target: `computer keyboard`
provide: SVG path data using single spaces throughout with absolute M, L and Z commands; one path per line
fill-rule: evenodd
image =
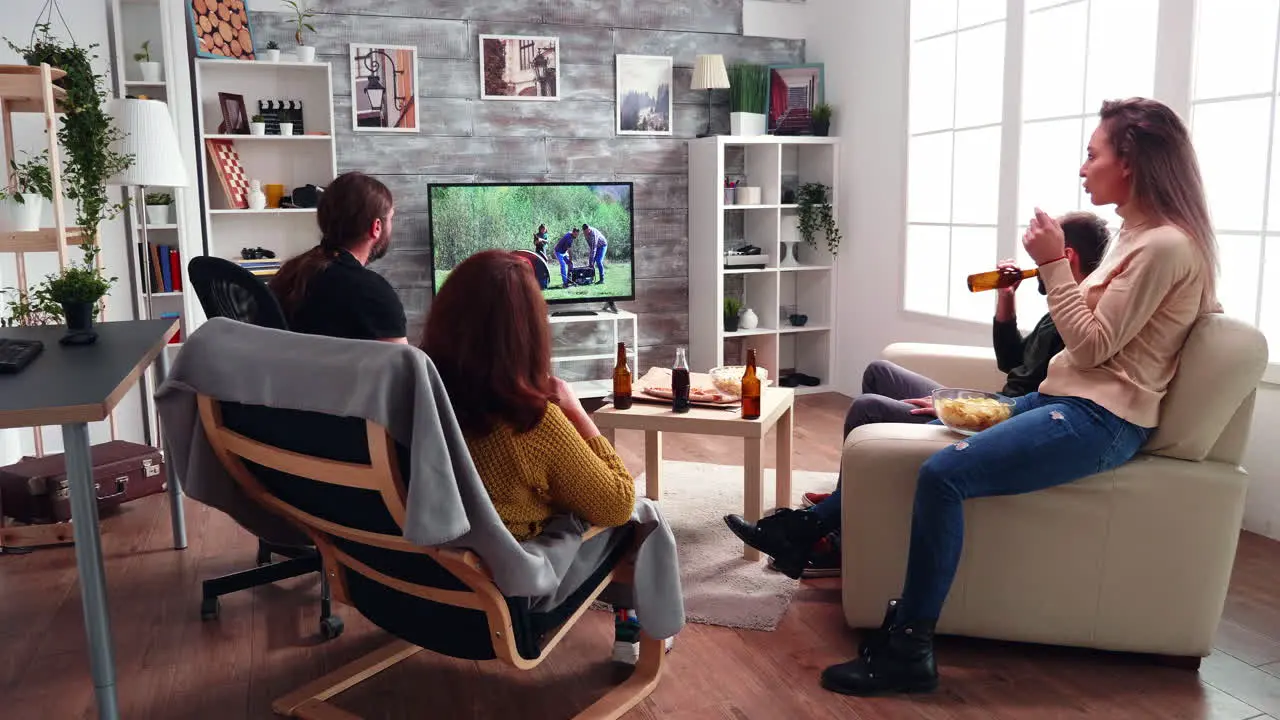
M 0 373 L 17 373 L 27 366 L 32 360 L 42 352 L 43 348 L 42 342 L 35 340 L 0 338 Z

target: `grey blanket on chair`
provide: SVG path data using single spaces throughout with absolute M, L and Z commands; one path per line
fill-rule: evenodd
M 208 442 L 200 422 L 196 396 L 203 393 L 219 400 L 368 419 L 383 425 L 410 453 L 408 497 L 404 536 L 418 546 L 469 548 L 482 558 L 503 595 L 532 598 L 536 607 L 567 593 L 561 581 L 583 577 L 581 562 L 575 568 L 585 524 L 573 517 L 557 518 L 541 536 L 520 544 L 502 524 L 475 469 L 440 376 L 426 354 L 409 345 L 298 334 L 214 318 L 189 336 L 156 396 L 168 458 L 188 496 L 223 511 L 256 535 L 273 542 L 296 543 L 307 541 L 292 525 L 249 499 L 222 466 Z M 683 627 L 685 621 L 674 535 L 655 504 L 638 498 L 632 518 L 643 538 L 636 562 L 633 596 L 635 610 L 647 634 L 658 639 L 673 636 Z

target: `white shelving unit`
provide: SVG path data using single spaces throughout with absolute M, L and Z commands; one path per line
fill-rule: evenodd
M 689 161 L 690 364 L 696 372 L 717 366 L 745 362 L 747 349 L 756 349 L 758 364 L 768 370 L 771 382 L 792 371 L 820 378 L 819 387 L 798 386 L 797 393 L 825 392 L 831 390 L 835 347 L 834 333 L 837 267 L 823 237 L 816 237 L 817 250 L 801 241 L 795 245 L 799 258 L 796 266 L 781 266 L 783 239 L 801 240 L 796 229 L 798 205 L 783 202 L 784 186 L 818 182 L 828 186 L 833 209 L 837 214 L 839 138 L 799 136 L 717 136 L 689 141 Z M 759 327 L 726 332 L 723 319 L 725 297 L 735 297 L 758 315 Z M 727 204 L 724 183 L 727 175 L 741 175 L 746 186 L 761 188 L 761 204 L 745 205 Z M 749 244 L 760 248 L 764 268 L 725 268 L 725 251 Z M 808 319 L 803 326 L 794 326 L 782 308 L 793 306 Z
M 331 64 L 325 62 L 267 61 L 197 58 L 193 61 L 194 92 L 198 102 L 197 127 L 205 233 L 204 254 L 236 260 L 243 248 L 267 248 L 283 261 L 308 249 L 319 241 L 314 208 L 271 208 L 256 210 L 234 208 L 228 201 L 205 144 L 205 140 L 232 140 L 248 180 L 259 180 L 262 185 L 282 184 L 286 198 L 297 188 L 309 184 L 324 187 L 337 175 Z M 249 118 L 258 113 L 258 100 L 296 100 L 302 103 L 304 134 L 294 136 L 233 134 L 218 131 L 223 119 L 218 93 L 241 95 Z M 193 328 L 204 320 L 203 313 L 197 313 Z
M 585 362 L 598 364 L 603 361 L 615 361 L 617 342 L 627 342 L 629 360 L 634 378 L 638 367 L 638 316 L 631 311 L 620 310 L 615 312 L 602 312 L 595 315 L 553 315 L 549 317 L 552 333 L 553 349 L 555 344 L 557 330 L 571 324 L 590 323 L 610 323 L 612 327 L 612 342 L 607 351 L 580 353 L 573 352 L 559 353 L 553 350 L 551 360 L 553 373 L 564 363 Z M 588 379 L 569 383 L 579 399 L 600 398 L 612 393 L 612 375 L 600 379 Z M 628 324 L 630 328 L 629 336 L 623 331 Z

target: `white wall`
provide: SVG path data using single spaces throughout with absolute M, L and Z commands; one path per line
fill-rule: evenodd
M 108 299 L 107 320 L 133 319 L 133 314 L 123 219 L 117 219 L 100 225 L 99 235 L 107 275 L 120 278 Z M 59 5 L 77 43 L 83 46 L 98 43 L 96 67 L 101 71 L 110 72 L 106 0 L 59 0 Z M 2 35 L 24 45 L 46 0 L 4 0 L 4 18 Z M 37 152 L 47 146 L 41 118 L 34 115 L 14 116 L 15 148 L 21 158 L 22 151 Z M 143 437 L 140 400 L 135 389 L 122 401 L 116 413 L 118 436 L 123 439 L 141 442 Z M 51 253 L 27 256 L 28 279 L 33 282 L 57 270 L 57 256 Z M 12 440 L 16 432 L 21 442 L 20 453 L 33 453 L 33 432 L 22 430 L 8 433 L 6 438 L 0 438 L 0 463 L 10 462 L 15 458 L 3 456 L 14 451 Z M 16 268 L 13 254 L 0 253 L 0 287 L 10 287 L 16 284 Z M 45 428 L 45 452 L 60 452 L 62 447 L 59 428 Z M 104 421 L 90 427 L 92 443 L 110 440 L 110 426 Z M 5 44 L 0 44 L 0 64 L 21 64 L 25 62 Z M 55 14 L 54 36 L 67 41 L 66 30 Z M 68 226 L 74 222 L 74 205 L 68 201 L 66 210 Z M 81 252 L 73 247 L 68 259 L 79 260 Z M 116 189 L 108 188 L 113 197 L 117 197 Z M 46 221 L 51 223 L 46 209 Z
M 806 39 L 808 28 L 808 7 L 806 2 L 793 0 L 744 0 L 743 11 L 743 26 L 745 35 L 795 39 Z
M 809 0 L 805 9 L 807 61 L 826 63 L 826 96 L 835 108 L 832 134 L 843 137 L 841 225 L 847 235 L 840 254 L 841 278 L 857 278 L 840 287 L 837 344 L 838 387 L 846 394 L 858 393 L 862 368 L 890 342 L 913 341 L 986 345 L 991 341 L 988 327 L 909 314 L 901 311 L 905 234 L 909 2 L 850 2 L 846 0 Z M 1245 465 L 1252 477 L 1245 515 L 1245 528 L 1280 540 L 1280 444 L 1273 442 L 1274 428 L 1280 425 L 1280 385 L 1261 388 Z

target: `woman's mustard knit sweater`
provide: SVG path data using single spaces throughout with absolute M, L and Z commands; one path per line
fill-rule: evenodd
M 539 424 L 526 433 L 517 433 L 510 425 L 500 424 L 488 435 L 480 438 L 468 438 L 467 443 L 476 468 L 501 519 L 517 540 L 524 541 L 539 534 L 548 518 L 559 512 L 570 511 L 593 525 L 608 527 L 624 525 L 630 519 L 635 501 L 635 483 L 611 444 L 601 436 L 585 441 L 557 405 L 549 404 Z

